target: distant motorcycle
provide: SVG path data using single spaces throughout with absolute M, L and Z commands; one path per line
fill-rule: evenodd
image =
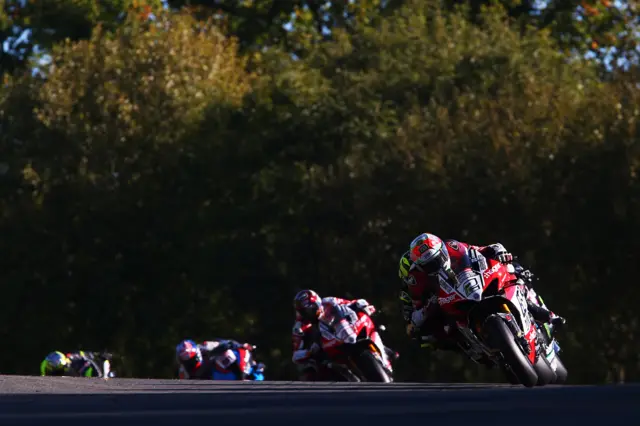
M 232 366 L 236 365 L 246 376 L 246 380 L 255 381 L 264 381 L 264 376 L 265 364 L 261 362 L 257 362 L 254 358 L 254 351 L 257 347 L 253 345 L 250 346 L 246 345 L 235 349 L 228 349 L 220 354 L 212 355 L 213 361 L 212 376 L 212 380 L 238 380 Z
M 357 312 L 345 305 L 337 305 L 325 314 L 324 318 L 319 325 L 321 335 L 323 352 L 328 360 L 323 364 L 327 367 L 338 373 L 344 380 L 356 382 L 364 381 L 371 382 L 393 382 L 393 366 L 378 332 L 384 330 L 383 326 L 377 327 L 371 317 L 364 312 Z

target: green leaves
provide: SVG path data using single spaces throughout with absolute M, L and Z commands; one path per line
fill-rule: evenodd
M 324 2 L 301 0 L 284 1 L 274 0 L 259 1 L 237 0 L 210 1 L 206 0 L 169 0 L 168 4 L 173 8 L 178 9 L 184 8 L 201 17 L 214 17 L 232 34 L 238 37 L 244 48 L 261 51 L 265 46 L 280 46 L 299 56 L 304 56 L 314 44 L 330 37 L 331 33 L 337 29 L 352 30 L 359 25 L 365 25 L 375 21 L 382 13 L 395 7 L 398 1 L 367 0 L 336 2 Z
M 505 7 L 511 17 L 515 18 L 523 27 L 529 25 L 541 30 L 549 30 L 561 49 L 568 55 L 587 55 L 598 60 L 602 64 L 615 68 L 626 66 L 629 62 L 637 64 L 638 58 L 636 48 L 638 46 L 637 33 L 640 23 L 636 2 L 619 2 L 607 0 L 585 0 L 578 2 L 570 0 L 554 0 L 538 2 L 528 0 L 518 1 L 499 1 Z M 469 3 L 475 20 L 478 16 L 482 6 L 493 4 L 489 1 L 476 1 Z
M 9 52 L 0 55 L 0 73 L 13 71 L 17 67 L 24 66 L 38 46 L 38 54 L 45 53 L 56 43 L 66 40 L 80 40 L 89 38 L 96 24 L 109 31 L 115 29 L 129 13 L 140 19 L 147 19 L 151 13 L 158 12 L 162 7 L 162 0 L 61 0 L 39 1 L 5 0 L 0 14 L 0 46 L 5 42 L 9 43 Z

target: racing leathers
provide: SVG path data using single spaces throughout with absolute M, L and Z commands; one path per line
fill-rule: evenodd
M 234 352 L 239 349 L 254 350 L 253 346 L 246 343 L 243 344 L 231 339 L 217 339 L 213 340 L 208 340 L 198 344 L 190 340 L 186 340 L 180 343 L 176 349 L 179 366 L 178 375 L 179 379 L 206 380 L 210 380 L 214 378 L 216 367 L 220 370 L 229 371 L 233 377 L 232 380 L 248 380 L 248 375 L 244 367 L 243 360 L 239 360 Z
M 481 253 L 484 257 L 497 260 L 504 264 L 513 262 L 513 257 L 500 242 L 486 246 L 476 246 L 454 240 L 445 240 L 443 244 L 447 251 L 450 262 L 450 267 L 433 273 L 427 273 L 414 265 L 409 252 L 404 253 L 400 261 L 399 275 L 402 280 L 402 288 L 400 294 L 403 316 L 407 329 L 407 334 L 412 338 L 418 338 L 423 347 L 457 350 L 457 344 L 453 338 L 454 329 L 448 326 L 448 319 L 440 307 L 438 300 L 438 293 L 441 280 L 445 280 L 452 274 L 457 274 L 461 268 L 458 262 L 469 249 L 474 249 Z M 564 318 L 557 316 L 547 309 L 533 290 L 529 289 L 527 297 L 529 310 L 537 321 L 544 323 L 551 323 L 558 326 L 564 323 Z M 516 270 L 517 274 L 524 272 L 520 266 L 520 271 Z

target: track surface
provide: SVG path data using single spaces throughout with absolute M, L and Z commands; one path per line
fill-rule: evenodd
M 308 384 L 297 382 L 205 382 L 195 381 L 120 379 L 105 381 L 94 379 L 0 376 L 0 425 L 40 425 L 59 426 L 89 422 L 92 426 L 175 425 L 193 421 L 214 423 L 218 425 L 245 425 L 258 422 L 260 426 L 316 425 L 362 423 L 373 425 L 435 422 L 450 425 L 492 425 L 507 423 L 522 426 L 565 423 L 569 425 L 604 421 L 610 424 L 640 424 L 640 385 L 608 386 L 573 386 L 526 389 L 522 387 L 491 385 L 412 384 L 408 383 L 382 384 Z

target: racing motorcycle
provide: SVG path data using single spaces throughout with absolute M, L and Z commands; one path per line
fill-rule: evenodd
M 554 384 L 564 384 L 566 381 L 568 376 L 568 372 L 560 358 L 559 353 L 561 349 L 559 344 L 553 333 L 554 329 L 553 325 L 549 323 L 539 324 L 541 323 L 536 323 L 539 332 L 543 339 L 543 345 L 545 348 L 545 355 L 549 363 L 556 375 L 556 379 L 550 382 Z M 532 285 L 534 275 L 529 271 L 524 269 L 521 265 L 514 261 L 515 274 L 526 282 Z M 531 301 L 540 307 L 540 300 L 536 297 Z
M 212 380 L 238 380 L 232 368 L 234 364 L 237 364 L 239 370 L 243 372 L 247 380 L 254 381 L 264 381 L 264 376 L 265 364 L 261 362 L 257 362 L 254 358 L 253 352 L 257 347 L 253 345 L 250 347 L 241 347 L 234 349 L 228 349 L 221 354 L 213 355 Z
M 384 331 L 384 326 L 376 326 L 370 315 L 359 310 L 356 311 L 346 305 L 337 305 L 326 311 L 324 317 L 319 324 L 323 352 L 329 361 L 324 365 L 338 374 L 343 380 L 353 382 L 381 382 L 386 383 L 393 382 L 393 370 L 387 348 L 383 344 L 379 331 Z
M 545 356 L 549 364 L 554 371 L 556 377 L 549 383 L 556 384 L 565 384 L 569 373 L 560 358 L 559 353 L 561 350 L 559 343 L 553 334 L 553 325 L 546 323 L 544 324 L 536 324 L 543 341 L 542 345 L 545 349 Z
M 464 266 L 452 281 L 449 275 L 440 280 L 438 302 L 442 309 L 453 319 L 453 323 L 457 330 L 457 342 L 460 347 L 473 361 L 487 365 L 497 365 L 503 370 L 511 383 L 520 383 L 526 387 L 541 386 L 554 382 L 558 379 L 552 363 L 555 353 L 529 311 L 526 297 L 527 291 L 524 280 L 518 277 L 512 264 L 505 265 L 495 260 L 486 258 L 477 250 L 460 246 L 458 250 L 461 254 L 458 260 Z M 455 284 L 450 286 L 449 280 Z

